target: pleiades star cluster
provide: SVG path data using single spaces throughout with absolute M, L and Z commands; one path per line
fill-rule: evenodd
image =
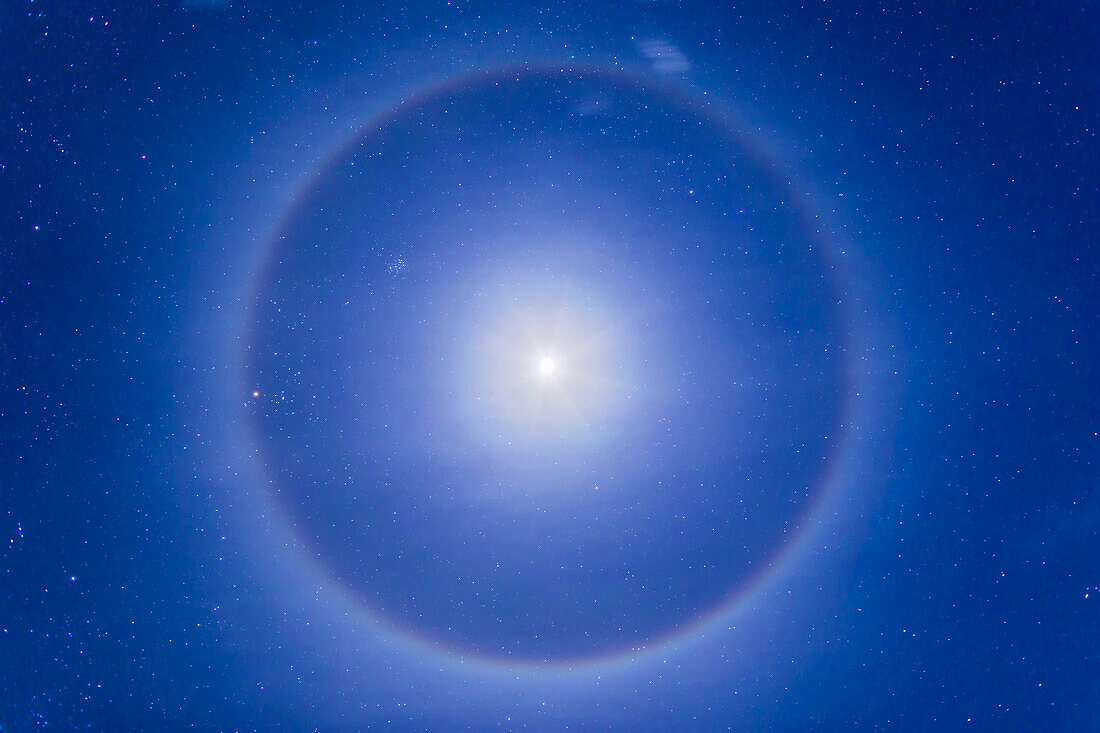
M 0 252 L 3 573 L 0 612 L 0 730 L 881 730 L 1085 730 L 1100 715 L 1098 317 L 1097 12 L 1077 6 L 614 3 L 507 8 L 463 2 L 420 5 L 206 1 L 96 8 L 21 0 L 0 10 L 3 47 Z

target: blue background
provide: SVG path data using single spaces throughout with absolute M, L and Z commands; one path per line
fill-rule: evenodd
M 494 4 L 191 2 L 134 7 L 17 0 L 0 7 L 0 528 L 0 729 L 128 729 L 563 729 L 1088 729 L 1097 717 L 1100 400 L 1097 396 L 1097 11 L 1069 4 L 591 3 L 503 9 Z M 608 410 L 594 437 L 539 444 L 491 465 L 520 491 L 479 491 L 488 460 L 445 392 L 418 389 L 444 336 L 476 324 L 462 307 L 484 268 L 504 268 L 532 294 L 576 281 L 599 313 L 644 314 L 650 327 L 621 330 L 628 354 L 653 355 L 638 412 Z M 592 497 L 530 498 L 540 482 L 575 480 L 581 456 L 623 479 Z M 377 523 L 383 502 L 409 519 L 363 539 L 333 526 L 356 515 Z M 744 414 L 712 407 L 735 373 L 752 379 Z M 445 461 L 425 462 L 426 431 L 451 424 L 454 450 Z M 641 416 L 678 418 L 680 450 L 664 449 Z M 741 526 L 729 512 L 741 476 L 760 487 Z M 403 427 L 390 438 L 357 411 L 389 404 Z M 410 162 L 390 170 L 368 155 L 383 134 Z M 502 67 L 521 69 L 502 92 L 469 81 Z M 444 482 L 467 492 L 460 509 L 426 503 Z M 386 187 L 356 183 L 340 172 L 356 156 Z M 392 462 L 391 494 L 363 460 Z M 410 310 L 432 306 L 433 327 L 418 330 Z M 486 546 L 462 545 L 478 528 L 498 538 Z M 384 343 L 409 369 L 373 356 Z M 580 611 L 595 597 L 615 612 Z M 753 355 L 742 367 L 713 354 Z M 713 182 L 729 166 L 747 177 Z M 731 529 L 705 541 L 715 520 Z M 605 99 L 616 114 L 588 112 Z

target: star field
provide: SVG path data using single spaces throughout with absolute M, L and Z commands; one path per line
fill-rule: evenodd
M 349 4 L 192 0 L 138 7 L 17 0 L 1 8 L 0 147 L 0 467 L 0 729 L 639 730 L 1088 730 L 1097 719 L 1099 400 L 1096 101 L 1096 10 L 1064 3 L 955 5 L 603 3 L 516 8 L 466 2 Z

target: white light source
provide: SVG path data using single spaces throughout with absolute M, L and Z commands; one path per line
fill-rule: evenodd
M 604 440 L 616 439 L 615 424 L 631 406 L 626 380 L 633 374 L 634 355 L 622 335 L 629 334 L 629 323 L 618 318 L 610 306 L 610 295 L 631 291 L 608 281 L 596 265 L 562 263 L 561 248 L 555 248 L 555 261 L 519 259 L 507 267 L 489 270 L 456 293 L 457 306 L 449 323 L 455 352 L 444 364 L 453 367 L 451 393 L 457 399 L 453 422 L 457 441 L 477 441 L 479 445 L 492 444 L 531 460 L 566 461 L 564 451 L 595 449 Z

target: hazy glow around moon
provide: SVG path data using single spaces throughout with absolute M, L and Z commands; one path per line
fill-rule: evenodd
M 492 445 L 509 453 L 520 451 L 531 466 L 542 465 L 531 454 L 542 455 L 555 462 L 600 450 L 617 431 L 616 423 L 625 418 L 630 404 L 626 396 L 636 389 L 639 340 L 627 315 L 633 310 L 621 287 L 608 278 L 584 274 L 593 268 L 584 252 L 588 239 L 575 243 L 559 240 L 559 261 L 552 263 L 524 258 L 510 261 L 503 267 L 474 268 L 466 282 L 456 283 L 457 298 L 465 305 L 455 310 L 451 329 L 460 335 L 448 360 L 454 365 L 451 387 L 456 398 L 454 408 L 443 411 L 459 444 Z

